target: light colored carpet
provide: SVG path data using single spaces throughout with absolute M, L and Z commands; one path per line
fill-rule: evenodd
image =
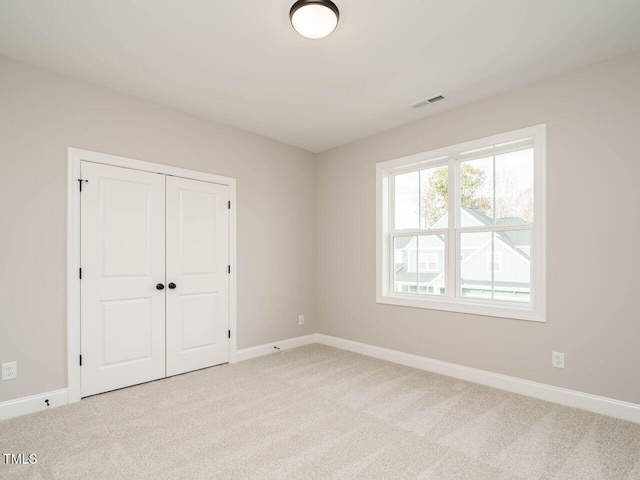
M 37 453 L 37 465 L 7 466 L 0 457 L 0 478 L 57 479 L 385 479 L 568 479 L 591 480 L 640 479 L 640 425 L 557 405 L 319 345 L 311 345 L 236 364 L 216 367 L 84 399 L 78 404 L 0 422 L 0 453 Z

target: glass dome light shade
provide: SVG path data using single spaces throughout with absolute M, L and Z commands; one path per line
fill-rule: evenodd
M 307 38 L 313 39 L 317 39 L 325 37 L 335 30 L 338 24 L 339 14 L 337 7 L 333 3 L 328 0 L 300 0 L 293 5 L 290 12 L 290 18 L 293 28 L 301 35 Z

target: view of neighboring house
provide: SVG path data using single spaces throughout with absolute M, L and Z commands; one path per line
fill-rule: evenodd
M 530 255 L 531 238 L 530 231 L 526 229 L 497 232 L 473 232 L 461 234 L 460 245 L 461 262 L 460 267 L 461 283 L 461 297 L 493 298 L 502 300 L 521 301 L 530 301 Z M 418 236 L 395 237 L 394 251 L 394 291 L 399 292 L 445 295 L 445 286 L 444 264 L 445 260 L 445 235 L 422 235 Z M 492 225 L 493 219 L 469 207 L 462 207 L 461 212 L 461 227 Z M 519 218 L 511 217 L 497 220 L 498 225 L 526 225 L 525 221 Z M 446 215 L 435 224 L 433 228 L 446 228 L 448 220 Z

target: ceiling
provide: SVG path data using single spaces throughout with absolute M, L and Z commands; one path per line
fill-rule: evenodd
M 640 0 L 334 0 L 342 13 L 336 32 L 321 40 L 306 40 L 290 27 L 288 12 L 295 0 L 0 0 L 0 53 L 21 60 L 303 148 L 318 152 L 433 115 L 509 88 L 640 48 Z M 411 103 L 442 93 L 446 100 L 416 110 L 409 107 Z

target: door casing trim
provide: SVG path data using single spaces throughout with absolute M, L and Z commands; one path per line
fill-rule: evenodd
M 81 161 L 87 161 L 107 165 L 209 182 L 228 186 L 231 205 L 229 220 L 229 262 L 231 266 L 231 272 L 229 276 L 229 327 L 231 334 L 229 345 L 229 363 L 235 363 L 237 359 L 237 299 L 236 202 L 236 179 L 224 176 L 101 153 L 70 147 L 68 151 L 67 200 L 67 363 L 68 403 L 78 402 L 81 398 L 81 368 L 79 364 L 79 357 L 81 353 L 80 319 L 81 283 L 78 273 L 80 266 L 80 207 L 81 195 L 78 185 Z

